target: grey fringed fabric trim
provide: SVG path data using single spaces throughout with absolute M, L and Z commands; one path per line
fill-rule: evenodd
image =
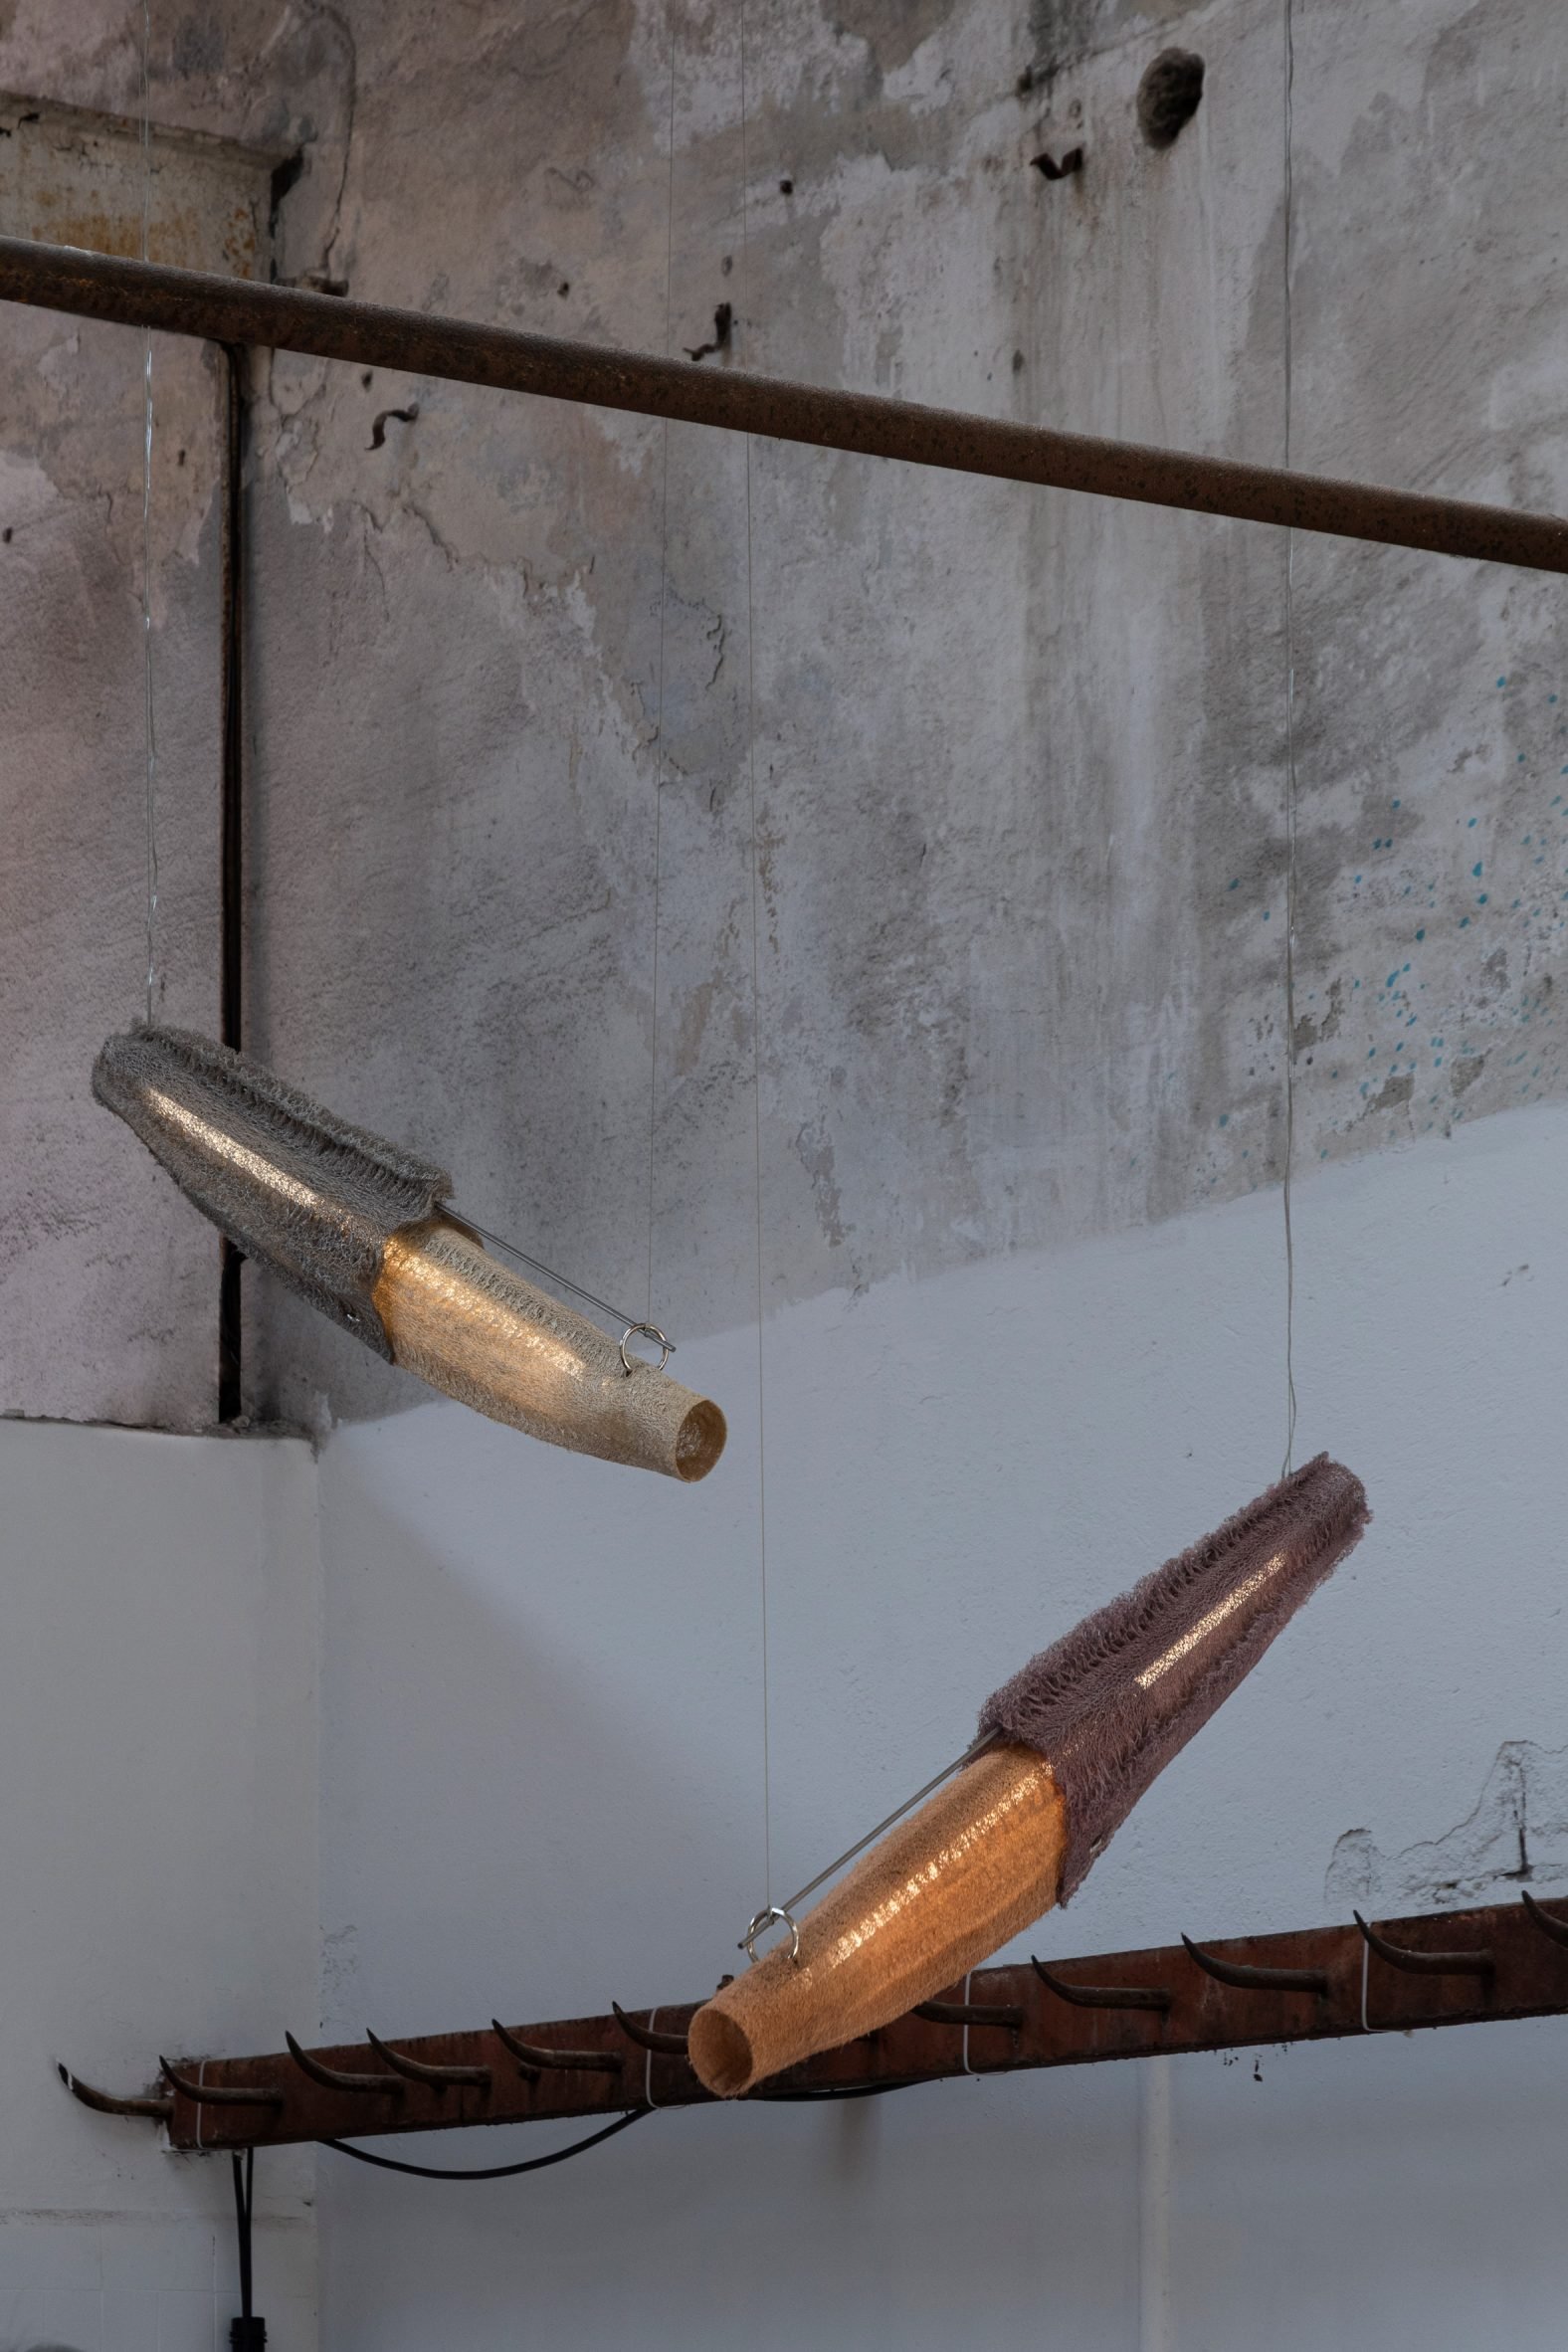
M 1069 1827 L 1061 1899 L 1069 1898 L 1148 1784 L 1211 1715 L 1261 1657 L 1295 1610 L 1359 1540 L 1369 1518 L 1364 1487 L 1350 1471 L 1322 1454 L 1226 1522 L 1216 1533 L 1174 1558 L 1036 1657 L 984 1704 L 979 1728 L 1034 1747 L 1048 1758 L 1066 1803 Z
M 94 1067 L 95 1097 L 125 1120 L 198 1208 L 247 1256 L 267 1264 L 284 1282 L 390 1361 L 391 1350 L 372 1300 L 386 1241 L 394 1231 L 431 1217 L 452 1192 L 452 1179 L 440 1166 L 339 1118 L 254 1061 L 191 1031 L 140 1026 L 106 1042 Z

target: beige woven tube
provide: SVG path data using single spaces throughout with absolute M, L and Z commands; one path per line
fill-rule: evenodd
M 643 1361 L 627 1372 L 617 1340 L 500 1265 L 469 1234 L 440 1216 L 393 1232 L 387 1239 L 373 1296 L 396 1363 L 479 1412 L 558 1446 L 692 1482 L 706 1475 L 722 1453 L 727 1429 L 721 1409 Z
M 1067 1820 L 1048 1762 L 1033 1749 L 1010 1743 L 981 1755 L 860 1862 L 802 1922 L 797 1956 L 784 1945 L 720 1991 L 692 2020 L 688 2042 L 691 2063 L 706 2089 L 732 2097 L 795 2062 L 873 2031 L 953 1983 L 1056 1902 Z

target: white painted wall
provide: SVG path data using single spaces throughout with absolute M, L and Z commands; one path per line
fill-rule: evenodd
M 276 2047 L 284 2023 L 313 2019 L 316 1999 L 316 1668 L 319 1578 L 313 1458 L 300 1441 L 251 1444 L 0 1420 L 0 2346 L 7 2352 L 214 2352 L 237 2309 L 230 2164 L 165 2154 L 148 2124 L 93 2115 L 66 2096 L 56 2061 L 109 2090 L 142 2091 L 160 2054 Z M 256 2248 L 260 2307 L 278 2352 L 315 2352 L 313 2162 L 292 2152 L 259 2167 Z
M 1551 2023 L 1172 2065 L 1166 2117 L 1158 2075 L 1132 2066 L 934 2087 L 839 2112 L 691 2112 L 652 2120 L 569 2169 L 480 2190 L 387 2180 L 323 2156 L 324 2336 L 336 2352 L 561 2347 L 1056 2345 L 1077 2352 L 1309 2352 L 1349 2342 L 1439 2352 L 1558 2345 L 1568 2279 L 1560 2223 L 1563 2026 Z M 732 1410 L 731 1456 L 692 1492 L 545 1451 L 442 1403 L 335 1434 L 321 1460 L 325 1608 L 323 1849 L 328 2030 L 404 2032 L 695 1997 L 732 1961 L 735 1934 L 764 1893 L 754 1330 L 694 1345 L 685 1366 Z M 1072 1907 L 1018 1946 L 1058 1955 L 1341 1918 L 1364 1886 L 1418 1908 L 1457 1856 L 1411 1853 L 1468 1820 L 1508 1741 L 1511 1770 L 1538 1887 L 1568 1886 L 1568 1796 L 1548 1751 L 1565 1749 L 1562 1486 L 1568 1114 L 1548 1106 L 1318 1173 L 1297 1188 L 1299 1454 L 1326 1445 L 1365 1474 L 1377 1516 L 1359 1552 L 1148 1797 Z M 1108 1241 L 817 1299 L 771 1317 L 765 1332 L 773 1893 L 786 1893 L 963 1743 L 979 1700 L 1025 1654 L 1257 1491 L 1277 1472 L 1284 1422 L 1279 1199 L 1264 1194 Z M 1511 1892 L 1517 1829 L 1495 1789 L 1461 1858 L 1466 1897 Z M 454 2164 L 539 2150 L 540 2134 L 467 2134 L 428 2152 Z

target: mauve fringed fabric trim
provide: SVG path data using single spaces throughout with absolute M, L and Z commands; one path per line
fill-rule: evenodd
M 1142 1793 L 1251 1669 L 1294 1612 L 1355 1545 L 1369 1520 L 1365 1489 L 1352 1472 L 1322 1454 L 1036 1657 L 985 1703 L 979 1729 L 1030 1745 L 1048 1758 L 1067 1807 L 1069 1832 L 1060 1900 L 1069 1898 Z

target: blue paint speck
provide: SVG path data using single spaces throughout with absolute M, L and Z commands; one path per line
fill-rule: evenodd
M 1483 870 L 1483 862 L 1477 862 L 1472 868 L 1472 876 L 1478 879 L 1481 875 Z
M 1415 934 L 1415 937 L 1418 942 L 1424 941 L 1425 935 L 1425 928 L 1418 928 Z

